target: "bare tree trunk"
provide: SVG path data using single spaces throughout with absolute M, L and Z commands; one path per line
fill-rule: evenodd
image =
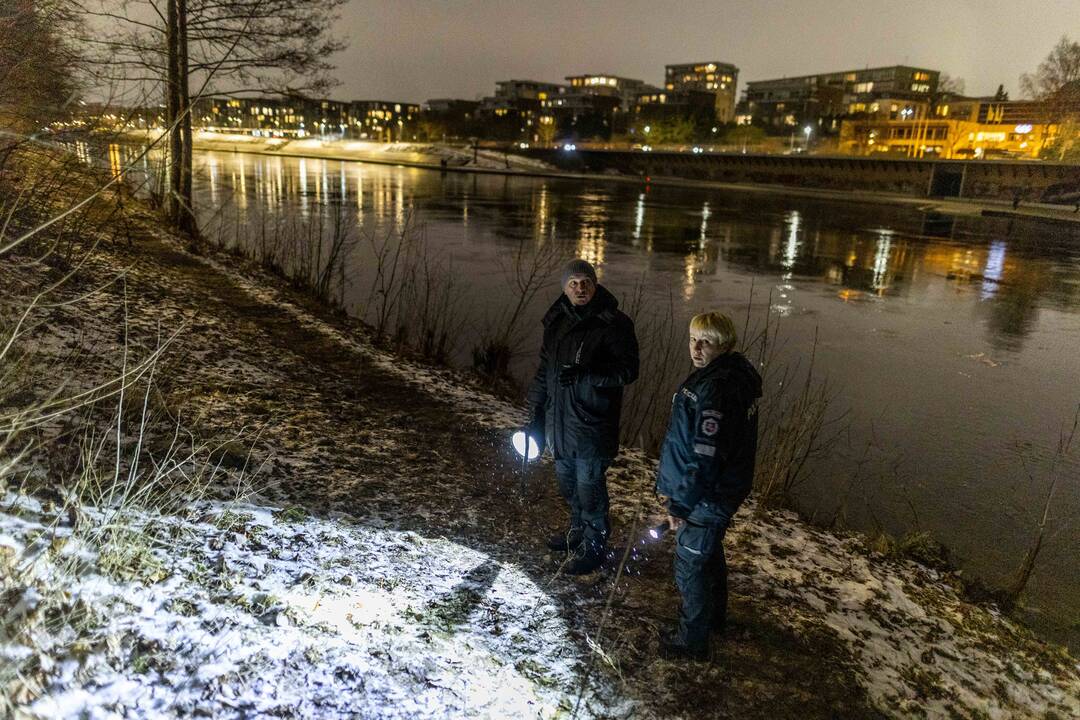
M 178 60 L 177 64 L 178 110 L 180 117 L 179 128 L 181 136 L 181 154 L 179 160 L 179 214 L 176 227 L 182 232 L 194 238 L 197 233 L 197 224 L 193 209 L 192 176 L 193 159 L 192 154 L 192 120 L 190 102 L 187 18 L 188 0 L 175 0 L 177 7 L 177 51 Z
M 182 138 L 178 125 L 180 99 L 179 94 L 180 69 L 179 64 L 179 24 L 177 0 L 167 0 L 166 37 L 167 63 L 165 83 L 166 104 L 165 123 L 168 134 L 168 178 L 166 214 L 171 223 L 176 225 L 180 216 L 178 196 L 181 182 Z

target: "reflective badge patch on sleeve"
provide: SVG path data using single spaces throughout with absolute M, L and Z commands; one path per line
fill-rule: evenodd
M 716 449 L 715 446 L 699 443 L 694 444 L 694 451 L 698 454 L 712 457 L 715 456 Z
M 719 421 L 713 417 L 709 416 L 703 418 L 701 422 L 700 430 L 703 435 L 709 437 L 716 435 L 719 430 Z

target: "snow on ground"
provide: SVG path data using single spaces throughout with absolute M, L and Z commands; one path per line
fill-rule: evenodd
M 425 163 L 436 167 L 444 159 L 451 168 L 462 167 L 511 172 L 559 172 L 557 168 L 543 161 L 518 154 L 489 149 L 479 149 L 474 153 L 472 147 L 420 142 L 403 142 L 387 143 L 363 140 L 259 138 L 243 135 L 202 132 L 194 139 L 198 148 L 225 151 L 237 149 L 271 155 L 276 155 L 362 161 L 376 161 L 382 163 Z
M 102 571 L 97 563 L 99 548 L 85 540 L 86 531 L 107 521 L 104 510 L 81 506 L 76 529 L 63 521 L 67 513 L 45 510 L 36 501 L 8 493 L 0 507 L 0 547 L 22 560 L 17 573 L 23 585 L 9 584 L 4 612 L 46 612 L 48 589 L 63 586 L 63 603 L 93 608 L 98 621 L 90 651 L 76 627 L 66 626 L 0 645 L 0 656 L 10 661 L 38 653 L 44 694 L 25 709 L 24 718 L 157 718 L 161 717 L 436 718 L 459 716 L 501 718 L 547 718 L 569 712 L 579 700 L 581 662 L 558 607 L 519 569 L 447 540 L 354 523 L 347 517 L 314 518 L 300 511 L 237 503 L 195 503 L 182 518 L 126 508 L 119 517 L 153 542 L 153 581 L 121 580 Z M 586 689 L 577 716 L 627 717 L 633 713 L 630 703 L 610 706 Z M 77 566 L 67 561 L 77 553 L 84 561 Z
M 321 518 L 255 505 L 197 503 L 181 518 L 131 510 L 127 519 L 154 541 L 152 558 L 126 578 L 101 571 L 99 549 L 84 540 L 85 528 L 101 526 L 103 511 L 82 507 L 74 530 L 66 515 L 9 495 L 0 507 L 0 565 L 26 555 L 38 558 L 19 576 L 4 568 L 0 615 L 10 620 L 47 611 L 58 587 L 66 587 L 68 607 L 81 600 L 96 628 L 93 643 L 67 625 L 3 644 L 0 656 L 13 663 L 33 656 L 46 690 L 30 709 L 32 717 L 176 717 L 203 714 L 219 717 L 286 715 L 301 717 L 542 717 L 556 715 L 576 702 L 584 648 L 555 603 L 521 571 L 479 545 L 466 546 L 336 514 Z M 962 601 L 949 577 L 915 564 L 890 562 L 867 554 L 860 541 L 812 529 L 790 514 L 754 515 L 752 505 L 741 512 L 728 536 L 732 593 L 799 634 L 826 632 L 844 643 L 876 709 L 892 717 L 1080 717 L 1080 680 L 1075 659 L 1039 643 L 998 613 Z M 271 281 L 262 284 L 211 258 L 197 258 L 260 302 L 282 309 L 300 324 L 451 408 L 452 414 L 492 430 L 509 430 L 525 420 L 523 408 L 491 396 L 453 371 L 427 367 L 373 347 L 358 330 L 321 319 L 293 302 Z M 154 312 L 128 318 L 133 336 L 181 326 L 216 351 L 196 357 L 213 382 L 285 391 L 290 379 L 271 349 L 231 344 L 229 324 L 161 297 L 146 299 Z M 610 470 L 612 513 L 624 528 L 650 509 L 654 459 L 630 450 Z M 60 354 L 103 325 L 124 319 L 114 304 L 94 295 L 65 322 L 42 326 L 41 354 Z M 282 435 L 277 464 L 317 475 L 321 467 L 314 407 L 302 426 Z M 633 694 L 609 687 L 595 674 L 579 716 L 651 716 L 647 709 L 611 698 Z M 401 429 L 382 429 L 360 442 L 409 443 Z M 94 341 L 101 356 L 122 348 L 121 337 Z M 227 417 L 224 398 L 208 395 L 209 413 Z M 169 287 L 177 293 L 191 280 L 178 280 Z
M 733 575 L 732 585 L 742 582 L 774 603 L 762 603 L 763 609 L 773 608 L 779 620 L 793 628 L 824 627 L 844 641 L 858 663 L 860 673 L 875 707 L 900 717 L 924 713 L 929 717 L 947 717 L 959 708 L 997 718 L 1026 717 L 1080 717 L 1080 666 L 1063 652 L 1048 649 L 998 612 L 962 601 L 955 586 L 937 572 L 911 562 L 899 563 L 870 557 L 858 538 L 846 538 L 811 528 L 789 513 L 756 516 L 752 503 L 741 512 L 728 538 L 745 561 Z M 240 278 L 245 290 L 263 301 L 285 308 L 297 321 L 374 360 L 384 370 L 453 404 L 459 413 L 495 430 L 521 426 L 524 410 L 460 382 L 449 372 L 411 363 L 352 337 L 287 300 L 280 291 Z M 644 517 L 654 501 L 643 489 L 651 486 L 656 462 L 640 451 L 624 452 L 610 472 L 612 513 L 625 521 Z M 207 260 L 216 270 L 225 271 L 217 262 Z
M 733 576 L 732 583 L 744 583 L 793 627 L 826 626 L 851 648 L 873 704 L 895 716 L 1016 718 L 1021 717 L 1080 717 L 1080 666 L 1063 651 L 1046 647 L 994 610 L 961 601 L 954 586 L 941 573 L 911 562 L 890 562 L 862 551 L 860 538 L 845 538 L 804 525 L 792 513 L 775 513 L 764 519 L 756 519 L 737 527 L 731 542 L 751 563 L 749 571 Z
M 500 430 L 520 427 L 527 421 L 525 408 L 495 397 L 473 385 L 465 383 L 460 375 L 446 369 L 409 361 L 388 351 L 377 348 L 362 337 L 350 334 L 310 313 L 289 300 L 281 290 L 252 280 L 232 272 L 216 260 L 200 256 L 199 260 L 215 270 L 229 275 L 246 293 L 262 302 L 275 305 L 287 312 L 302 326 L 318 332 L 331 339 L 340 346 L 369 359 L 380 369 L 433 396 L 446 400 L 463 416 L 471 418 L 484 427 Z

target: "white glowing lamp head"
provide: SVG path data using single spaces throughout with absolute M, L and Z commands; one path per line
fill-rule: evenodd
M 513 445 L 518 454 L 530 461 L 539 457 L 541 450 L 536 439 L 528 435 L 523 431 L 519 430 L 513 434 L 512 439 Z M 526 456 L 526 443 L 528 446 L 528 453 Z

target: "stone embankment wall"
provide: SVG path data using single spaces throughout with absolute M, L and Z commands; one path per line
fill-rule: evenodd
M 896 193 L 917 197 L 940 197 L 1070 204 L 1080 201 L 1080 165 L 1032 161 L 981 161 L 885 159 L 854 157 L 695 154 L 679 152 L 661 152 L 535 149 L 520 151 L 569 171 L 592 172 L 649 177 L 673 177 L 716 182 L 766 184 L 810 188 Z

